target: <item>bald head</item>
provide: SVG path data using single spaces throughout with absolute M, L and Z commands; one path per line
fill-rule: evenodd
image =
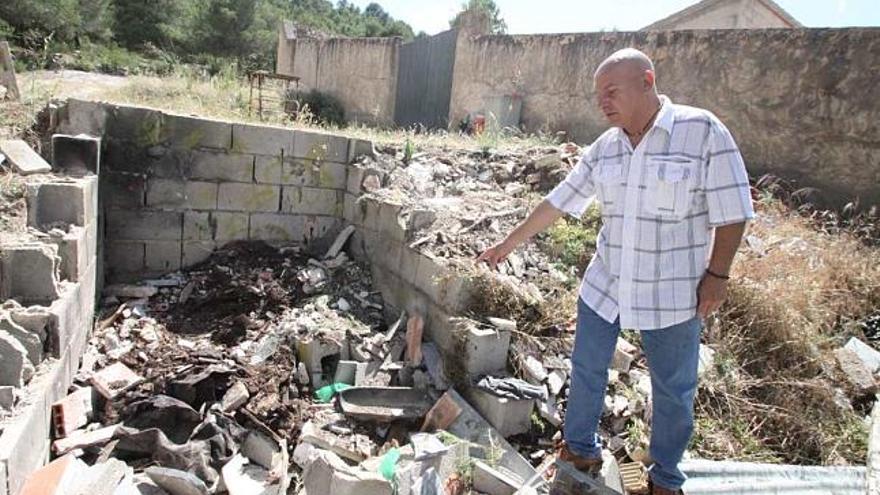
M 641 51 L 631 48 L 627 48 L 615 52 L 603 61 L 595 71 L 594 83 L 598 105 L 610 123 L 623 128 L 630 133 L 641 130 L 645 123 L 655 112 L 659 105 L 659 97 L 656 91 L 654 66 L 650 58 Z
M 654 65 L 650 58 L 642 52 L 633 48 L 625 48 L 615 52 L 600 63 L 593 76 L 597 77 L 601 74 L 614 68 L 627 69 L 641 74 L 645 71 L 649 71 L 654 72 Z

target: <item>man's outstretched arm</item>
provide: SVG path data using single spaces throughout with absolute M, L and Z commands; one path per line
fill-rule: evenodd
M 494 269 L 498 263 L 504 260 L 519 245 L 546 229 L 562 216 L 564 212 L 558 209 L 545 199 L 532 211 L 526 219 L 522 222 L 502 241 L 489 248 L 478 257 L 478 261 L 485 261 Z

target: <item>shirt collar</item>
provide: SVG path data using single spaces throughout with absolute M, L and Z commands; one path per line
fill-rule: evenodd
M 674 124 L 674 111 L 672 101 L 665 95 L 659 95 L 659 98 L 662 105 L 651 127 L 658 127 L 664 130 L 671 135 Z M 626 140 L 627 138 L 625 131 L 621 127 L 617 127 L 617 135 L 618 139 Z

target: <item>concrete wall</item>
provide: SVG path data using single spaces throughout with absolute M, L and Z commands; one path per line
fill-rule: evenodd
M 70 100 L 60 119 L 59 130 L 66 133 L 86 132 L 104 137 L 105 158 L 100 176 L 104 231 L 105 277 L 111 282 L 170 272 L 205 260 L 214 249 L 234 240 L 251 240 L 310 243 L 333 236 L 340 228 L 351 153 L 372 152 L 371 144 L 338 136 L 283 128 L 208 120 L 176 115 L 152 109 Z
M 348 121 L 385 125 L 393 125 L 399 53 L 401 38 L 347 38 L 321 39 L 307 38 L 287 39 L 283 31 L 279 34 L 278 59 L 278 73 L 300 77 L 300 88 L 305 90 L 316 89 L 334 96 L 343 103 Z
M 523 95 L 522 124 L 529 131 L 566 130 L 576 141 L 590 142 L 608 127 L 595 105 L 591 73 L 602 59 L 619 48 L 630 46 L 645 50 L 656 62 L 659 89 L 677 102 L 699 106 L 715 112 L 729 127 L 737 139 L 752 174 L 772 173 L 824 191 L 822 199 L 839 204 L 859 196 L 863 204 L 880 202 L 880 141 L 877 122 L 880 118 L 880 89 L 875 80 L 876 67 L 880 62 L 880 29 L 834 29 L 691 31 L 551 35 L 459 37 L 450 111 L 450 123 L 482 108 L 486 99 L 516 92 Z

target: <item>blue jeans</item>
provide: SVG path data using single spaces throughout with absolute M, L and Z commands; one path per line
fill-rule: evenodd
M 689 321 L 666 328 L 641 332 L 643 349 L 647 357 L 651 377 L 653 408 L 650 454 L 654 462 L 649 474 L 656 485 L 673 490 L 679 489 L 686 479 L 678 465 L 692 435 L 694 419 L 693 404 L 696 391 L 700 336 L 702 322 L 696 317 Z M 606 322 L 579 298 L 575 344 L 572 359 L 571 388 L 564 426 L 564 436 L 571 450 L 578 455 L 595 458 L 601 456 L 601 444 L 597 431 L 603 408 L 608 379 L 608 369 L 614 353 L 620 328 L 619 319 L 613 323 Z

